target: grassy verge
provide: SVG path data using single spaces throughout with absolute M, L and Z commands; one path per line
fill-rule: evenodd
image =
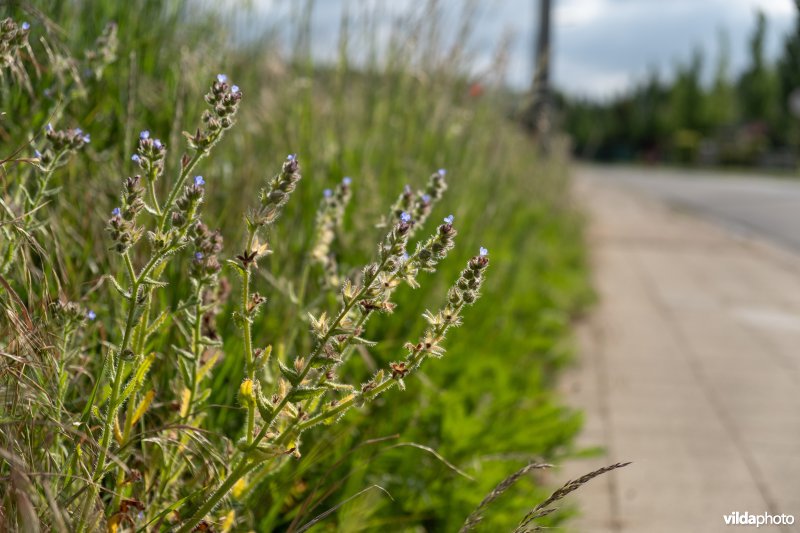
M 407 385 L 407 392 L 391 391 L 360 412 L 351 412 L 335 426 L 313 428 L 298 444 L 304 457 L 270 475 L 247 477 L 212 519 L 234 510 L 236 528 L 295 530 L 328 509 L 336 509 L 315 528 L 454 531 L 498 481 L 532 460 L 556 461 L 568 455 L 580 416 L 564 407 L 554 391 L 555 377 L 570 355 L 570 322 L 588 298 L 580 218 L 568 199 L 566 162 L 557 157 L 541 161 L 529 139 L 504 117 L 503 104 L 489 91 L 471 91 L 466 60 L 428 39 L 443 22 L 428 12 L 403 22 L 393 34 L 386 61 L 352 65 L 352 50 L 343 42 L 336 65 L 316 65 L 303 53 L 311 36 L 298 20 L 296 50 L 282 56 L 268 41 L 235 50 L 224 47 L 225 29 L 191 17 L 185 3 L 141 2 L 135 5 L 94 1 L 88 12 L 61 1 L 9 9 L 9 15 L 30 19 L 39 35 L 70 50 L 82 50 L 110 19 L 119 23 L 117 60 L 63 110 L 62 120 L 92 133 L 91 147 L 53 177 L 58 190 L 42 210 L 32 238 L 42 249 L 30 245 L 4 276 L 20 300 L 1 292 L 5 309 L 3 374 L 6 408 L 1 444 L 19 461 L 0 468 L 7 480 L 15 471 L 53 472 L 67 467 L 60 458 L 82 437 L 86 451 L 96 444 L 99 432 L 74 435 L 64 428 L 82 417 L 100 366 L 125 316 L 103 275 L 119 268 L 103 226 L 115 204 L 121 179 L 135 171 L 129 159 L 139 130 L 147 129 L 177 148 L 181 129 L 198 121 L 202 86 L 218 72 L 224 71 L 244 92 L 237 125 L 201 167 L 206 183 L 205 222 L 226 235 L 226 256 L 236 255 L 243 236 L 241 217 L 266 176 L 287 153 L 299 153 L 305 177 L 269 238 L 274 252 L 253 279 L 253 287 L 269 299 L 251 326 L 254 346 L 272 345 L 274 357 L 287 362 L 314 347 L 297 294 L 318 295 L 312 304 L 333 313 L 337 308 L 335 297 L 325 290 L 324 272 L 307 267 L 317 208 L 324 191 L 351 175 L 354 197 L 333 249 L 342 274 L 353 276 L 374 254 L 374 245 L 386 231 L 375 227 L 406 183 L 417 189 L 434 170 L 446 167 L 450 190 L 431 215 L 436 222 L 453 213 L 459 230 L 456 248 L 433 275 L 421 274 L 427 290 L 398 289 L 395 313 L 371 320 L 366 336 L 382 341 L 376 348 L 360 349 L 339 374 L 356 384 L 399 357 L 404 342 L 422 333 L 421 312 L 438 306 L 466 260 L 485 245 L 493 262 L 480 305 L 465 312 L 466 325 L 450 335 L 447 359 L 430 361 Z M 216 482 L 248 416 L 238 401 L 245 353 L 231 314 L 238 304 L 235 296 L 220 310 L 215 331 L 223 341 L 222 354 L 211 373 L 209 397 L 204 401 L 202 438 L 187 444 L 191 466 L 167 495 L 173 502 L 197 498 L 196 488 Z M 183 392 L 174 347 L 182 337 L 173 322 L 155 333 L 144 347 L 157 354 L 142 390 L 154 390 L 156 400 L 131 434 L 138 435 L 126 465 L 143 473 L 145 483 L 129 488 L 126 495 L 144 503 L 146 519 L 160 509 L 150 483 L 170 457 L 164 450 L 182 435 L 169 425 Z M 98 315 L 97 321 L 52 357 L 71 357 L 62 406 L 51 410 L 52 391 L 34 366 L 19 368 L 19 356 L 41 357 L 61 335 L 49 304 L 59 298 L 78 302 Z M 14 85 L 2 95 L 7 117 L 3 124 L 4 146 L 21 146 L 53 116 L 54 100 L 31 98 Z M 546 495 L 541 478 L 530 478 L 529 486 L 504 495 L 488 513 L 482 526 L 487 531 L 507 529 Z M 162 276 L 168 285 L 154 294 L 153 309 L 181 309 L 192 290 L 185 273 L 192 259 L 186 253 L 168 266 Z M 54 525 L 53 508 L 65 508 L 64 520 L 70 524 L 73 492 L 50 499 L 46 487 L 33 480 L 29 486 L 38 520 Z M 30 430 L 42 422 L 63 429 L 62 451 L 51 454 L 34 453 L 53 433 Z M 13 319 L 22 315 L 21 303 L 36 325 L 38 345 L 21 342 L 25 333 Z M 59 80 L 48 74 L 32 78 L 33 94 L 41 95 Z M 11 162 L 3 167 L 10 180 L 25 180 L 27 166 Z M 176 169 L 181 150 L 175 149 L 166 163 Z M 353 42 L 369 41 L 370 35 L 350 34 Z M 98 395 L 108 395 L 108 385 L 100 384 Z M 223 270 L 235 288 L 235 274 Z M 52 27 L 40 13 L 61 25 Z M 9 508 L 25 509 L 19 500 Z

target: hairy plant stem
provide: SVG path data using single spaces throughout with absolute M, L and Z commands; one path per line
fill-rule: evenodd
M 198 283 L 195 292 L 194 322 L 192 336 L 192 352 L 194 356 L 191 363 L 192 367 L 190 373 L 191 383 L 187 384 L 189 392 L 188 400 L 186 404 L 186 413 L 181 413 L 181 423 L 187 423 L 192 412 L 192 408 L 197 391 L 198 380 L 197 376 L 199 360 L 201 355 L 201 349 L 200 344 L 202 320 L 202 285 Z M 182 434 L 180 440 L 179 448 L 168 455 L 165 466 L 163 476 L 161 477 L 159 489 L 159 500 L 162 497 L 172 480 L 181 475 L 184 466 L 180 465 L 176 472 L 172 472 L 173 467 L 179 451 L 188 441 L 188 435 Z
M 249 310 L 251 270 L 249 265 L 245 265 L 244 271 L 242 275 L 241 307 L 242 323 L 246 369 L 247 378 L 252 382 L 255 378 L 255 368 L 252 341 L 251 319 Z M 247 417 L 246 440 L 248 444 L 252 443 L 255 430 L 255 414 L 256 406 L 251 402 L 247 402 Z M 256 227 L 254 226 L 249 229 L 245 251 L 250 254 L 256 234 Z
M 258 461 L 251 461 L 246 454 L 255 449 L 268 432 L 270 426 L 288 403 L 292 393 L 299 385 L 294 385 L 282 399 L 273 411 L 270 417 L 264 420 L 261 430 L 252 440 L 248 439 L 249 449 L 243 452 L 245 454 L 240 465 L 231 472 L 200 508 L 193 512 L 178 531 L 178 533 L 188 533 L 222 500 L 239 479 L 243 477 L 258 465 Z M 371 285 L 383 269 L 389 257 L 388 253 L 375 270 L 374 274 L 365 279 L 360 289 L 344 306 L 306 361 L 304 367 L 299 373 L 298 384 L 302 382 L 312 367 L 311 363 L 321 352 L 335 331 L 351 309 Z
M 112 390 L 107 402 L 106 414 L 103 425 L 97 461 L 91 477 L 91 482 L 80 517 L 76 531 L 82 531 L 91 505 L 97 495 L 98 489 L 97 485 L 101 480 L 105 467 L 105 462 L 110 446 L 110 438 L 113 431 L 114 420 L 119 406 L 117 405 L 127 362 L 122 358 L 122 354 L 127 350 L 134 321 L 140 284 L 145 274 L 143 270 L 142 275 L 133 277 L 130 294 L 130 303 L 122 341 L 120 345 L 118 354 L 119 360 L 114 376 Z M 135 272 L 129 253 L 125 252 L 123 256 L 128 270 Z
M 197 150 L 186 165 L 182 169 L 177 180 L 173 186 L 165 203 L 163 210 L 159 219 L 158 227 L 159 231 L 163 232 L 165 228 L 171 208 L 178 196 L 183 186 L 194 168 L 201 159 L 209 153 L 210 146 L 203 150 Z M 216 135 L 215 140 L 219 138 L 219 134 Z
M 334 408 L 309 419 L 297 425 L 297 430 L 298 434 L 305 430 L 329 419 L 337 416 L 347 410 L 355 404 L 358 399 L 354 394 L 350 399 L 343 401 Z M 398 383 L 398 380 L 390 376 L 376 386 L 368 391 L 364 392 L 361 396 L 362 400 L 367 400 L 375 397 Z M 423 348 L 419 349 L 415 349 L 409 360 L 408 368 L 412 369 L 416 368 L 428 352 Z M 434 338 L 438 340 L 443 336 L 446 331 L 452 324 L 448 323 L 444 323 L 434 328 Z M 458 315 L 463 306 L 463 301 L 454 310 L 453 316 Z
M 104 474 L 106 459 L 109 452 L 111 437 L 119 406 L 119 396 L 121 391 L 123 378 L 128 362 L 120 357 L 114 377 L 111 393 L 107 402 L 107 408 L 102 430 L 97 462 L 92 474 L 90 487 L 85 500 L 76 531 L 82 531 L 92 502 L 97 496 L 98 486 Z M 152 256 L 146 265 L 137 275 L 128 252 L 123 254 L 128 274 L 131 278 L 130 303 L 124 331 L 118 354 L 120 356 L 128 350 L 134 326 L 139 297 L 143 282 L 154 268 L 170 253 L 175 249 L 173 245 Z M 197 150 L 191 159 L 182 169 L 177 180 L 172 189 L 159 220 L 159 231 L 163 231 L 166 226 L 167 217 L 182 187 L 192 170 L 209 150 Z M 147 289 L 148 293 L 145 299 L 149 308 L 152 289 Z M 189 225 L 181 233 L 178 243 L 184 238 Z M 146 339 L 146 331 L 141 331 L 142 344 Z M 133 353 L 136 358 L 141 362 L 141 353 Z M 144 322 L 142 328 L 146 329 L 148 323 Z M 188 218 L 193 218 L 193 211 Z

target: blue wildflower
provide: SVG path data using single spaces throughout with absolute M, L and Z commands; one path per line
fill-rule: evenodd
M 82 137 L 82 141 L 87 144 L 91 142 L 90 134 L 87 134 Z
M 489 253 L 487 249 L 481 246 L 479 250 L 479 255 L 482 257 L 488 256 L 488 252 Z
M 162 143 L 159 139 L 155 139 L 153 142 L 154 147 L 159 150 L 163 147 Z
M 453 224 L 454 220 L 454 216 L 451 214 L 443 219 L 446 224 L 451 225 Z
M 94 321 L 96 318 L 96 313 L 92 310 L 88 310 L 86 314 L 86 318 L 91 321 Z
M 227 82 L 228 79 L 226 75 L 224 74 L 218 74 L 216 78 L 219 83 L 223 83 Z
M 400 218 L 401 222 L 406 223 L 407 223 L 411 222 L 412 218 L 411 215 L 406 212 L 403 212 L 400 216 Z
M 296 154 L 288 154 L 286 158 L 287 161 L 295 161 L 296 159 Z
M 42 153 L 38 150 L 34 150 L 34 153 L 35 157 L 41 159 L 42 157 Z
M 203 177 L 200 175 L 194 177 L 194 185 L 197 186 L 201 186 L 205 185 L 205 181 Z
M 423 203 L 427 204 L 431 202 L 431 196 L 427 194 L 422 195 L 422 199 Z
M 333 191 L 330 189 L 326 188 L 323 192 L 325 198 L 329 198 L 333 195 Z
M 352 182 L 352 181 L 351 177 L 344 177 L 342 181 L 342 184 L 346 186 L 350 186 Z
M 144 130 L 140 132 L 139 137 L 142 140 L 148 139 L 150 137 L 150 133 L 149 130 Z
M 117 207 L 112 210 L 112 216 L 119 216 L 121 213 L 121 211 L 119 207 Z
M 231 93 L 235 94 L 239 92 L 240 90 L 240 89 L 237 85 L 233 85 L 231 88 Z
M 138 154 L 134 154 L 131 156 L 131 160 L 136 163 L 139 163 L 141 159 L 139 155 Z
M 28 31 L 30 28 L 30 24 L 27 22 L 22 22 L 21 26 L 20 26 L 23 31 Z
M 204 256 L 203 253 L 198 251 L 194 255 L 194 257 L 196 261 L 200 261 L 202 260 Z
M 53 127 L 51 123 L 48 123 L 45 128 L 47 132 L 51 132 L 53 131 Z
M 444 177 L 445 176 L 447 172 L 446 169 L 442 168 L 441 168 L 436 172 L 442 177 Z
M 83 132 L 84 131 L 80 128 L 75 128 L 74 131 L 76 134 L 81 135 Z

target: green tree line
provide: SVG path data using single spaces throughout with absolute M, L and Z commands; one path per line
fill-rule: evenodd
M 785 38 L 778 59 L 770 61 L 765 55 L 765 41 L 769 30 L 766 17 L 762 12 L 757 13 L 755 28 L 748 37 L 749 57 L 745 70 L 736 77 L 730 74 L 730 43 L 726 32 L 719 33 L 719 53 L 711 82 L 703 83 L 706 57 L 702 49 L 696 48 L 688 61 L 679 64 L 668 81 L 654 71 L 630 91 L 609 101 L 599 102 L 559 95 L 558 99 L 564 128 L 571 136 L 575 155 L 586 158 L 610 161 L 632 160 L 692 164 L 783 166 L 794 166 L 800 142 L 800 117 L 791 108 L 793 99 L 800 103 L 800 0 L 795 0 L 797 8 L 794 27 Z

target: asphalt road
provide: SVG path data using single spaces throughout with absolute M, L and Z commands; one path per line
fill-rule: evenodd
M 763 237 L 775 243 L 800 252 L 800 179 L 779 178 L 754 174 L 740 174 L 674 169 L 656 169 L 641 167 L 602 166 L 578 167 L 578 173 L 587 172 L 598 178 L 626 186 L 673 205 L 718 222 L 738 232 Z

